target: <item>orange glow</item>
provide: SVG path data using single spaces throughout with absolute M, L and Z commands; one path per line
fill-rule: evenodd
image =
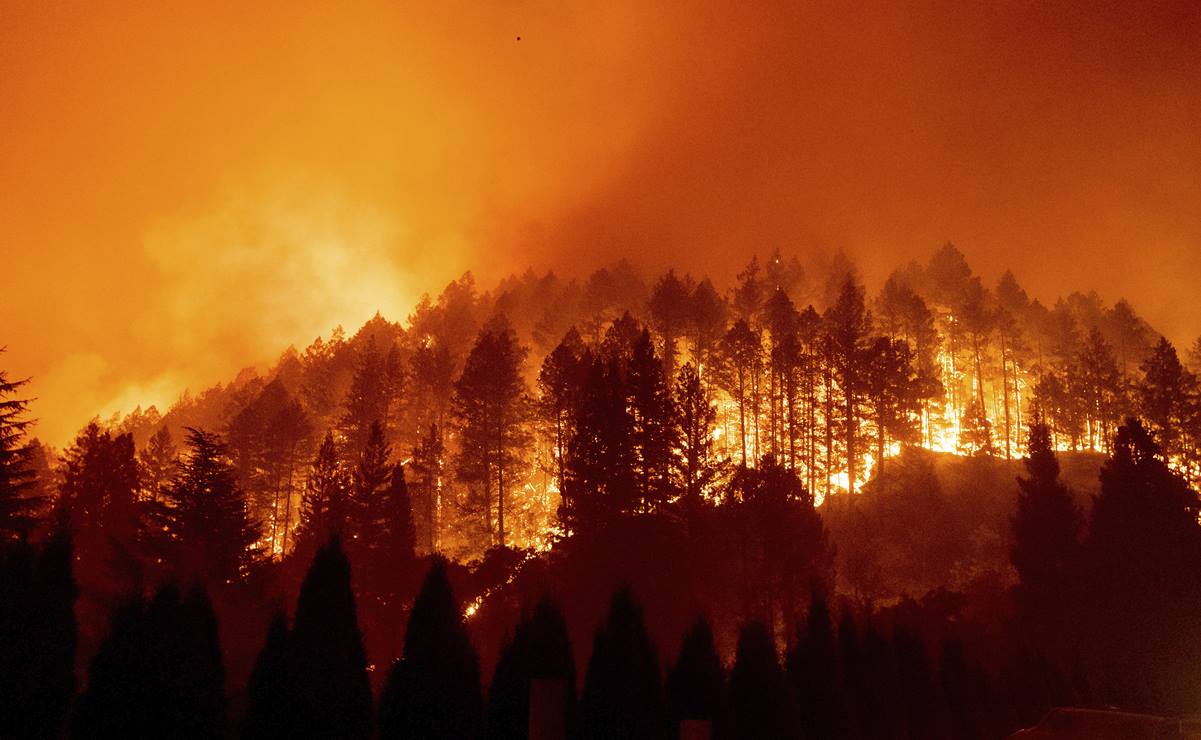
M 636 256 L 648 266 L 731 273 L 752 251 L 847 248 L 870 280 L 952 238 L 990 279 L 1010 265 L 1035 296 L 1094 286 L 1110 300 L 1127 295 L 1152 323 L 1182 344 L 1201 326 L 1201 305 L 1191 298 L 1201 269 L 1201 85 L 1201 6 L 1183 1 L 1150 7 L 1045 4 L 881 4 L 873 10 L 780 4 L 531 3 L 356 4 L 80 3 L 9 2 L 0 9 L 0 245 L 9 273 L 2 295 L 8 363 L 15 377 L 33 375 L 40 437 L 60 446 L 89 417 L 152 402 L 165 406 L 186 386 L 197 390 L 340 324 L 355 328 L 377 310 L 402 320 L 417 298 L 468 268 L 485 282 L 531 263 L 577 274 L 618 255 Z

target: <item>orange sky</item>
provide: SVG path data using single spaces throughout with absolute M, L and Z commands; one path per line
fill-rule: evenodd
M 200 388 L 341 323 L 354 327 L 377 309 L 401 318 L 420 293 L 471 267 L 485 279 L 530 264 L 575 272 L 617 256 L 633 256 L 652 268 L 726 271 L 746 261 L 747 252 L 845 247 L 873 278 L 951 238 L 990 280 L 1009 265 L 1038 296 L 1094 287 L 1110 300 L 1127 295 L 1154 324 L 1182 343 L 1201 331 L 1201 13 L 1198 3 L 975 3 L 849 4 L 841 10 L 756 3 L 754 10 L 640 2 L 562 3 L 379 3 L 58 3 L 0 2 L 0 246 L 10 273 L 1 293 L 3 362 L 15 375 L 33 375 L 41 435 L 59 445 L 89 416 L 146 401 L 169 402 L 184 387 Z

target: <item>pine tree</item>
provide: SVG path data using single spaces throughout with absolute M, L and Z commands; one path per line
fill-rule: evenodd
M 680 723 L 686 720 L 709 720 L 713 739 L 726 738 L 727 708 L 726 676 L 715 646 L 712 629 L 707 619 L 698 618 L 685 636 L 676 661 L 669 673 L 666 684 L 666 699 L 668 715 L 672 724 L 670 731 L 677 732 Z
M 753 330 L 745 319 L 739 319 L 730 328 L 722 340 L 721 347 L 724 363 L 719 382 L 738 406 L 738 422 L 740 446 L 740 461 L 743 466 L 758 456 L 757 432 L 758 426 L 758 385 L 762 364 L 762 342 L 760 334 Z
M 72 573 L 73 554 L 69 531 L 60 527 L 38 549 L 24 541 L 0 545 L 0 738 L 59 738 L 61 726 L 75 691 L 74 667 L 77 635 L 74 605 L 78 592 Z
M 837 422 L 844 447 L 849 492 L 854 493 L 863 452 L 860 443 L 862 435 L 861 424 L 865 375 L 865 345 L 870 323 L 870 316 L 865 309 L 863 289 L 848 279 L 843 285 L 837 301 L 827 311 L 824 318 L 830 349 L 831 370 L 838 389 L 837 408 Z M 835 421 L 828 418 L 825 423 L 831 424 Z
M 24 441 L 28 428 L 34 422 L 26 417 L 30 400 L 16 397 L 22 387 L 27 384 L 28 380 L 10 381 L 6 373 L 0 369 L 0 539 L 18 539 L 27 534 L 33 522 L 31 515 L 41 502 L 31 496 L 34 478 L 30 463 L 31 448 Z M 5 350 L 0 346 L 0 354 Z
M 633 446 L 636 457 L 636 470 L 639 481 L 639 509 L 645 512 L 654 511 L 670 498 L 670 470 L 673 451 L 677 445 L 675 434 L 675 413 L 670 392 L 662 365 L 656 356 L 649 333 L 645 329 L 635 343 L 628 367 L 632 421 Z
M 961 419 L 958 444 L 960 453 L 965 455 L 987 457 L 995 457 L 996 449 L 993 439 L 992 426 L 977 398 L 973 398 Z
M 1123 412 L 1123 389 L 1116 359 L 1110 347 L 1098 329 L 1093 328 L 1085 340 L 1077 363 L 1080 373 L 1077 383 L 1082 396 L 1080 402 L 1084 409 L 1087 426 L 1088 446 L 1093 449 L 1108 447 L 1113 428 Z
M 356 464 L 353 475 L 352 497 L 350 503 L 347 535 L 352 546 L 348 548 L 351 556 L 365 563 L 381 549 L 381 542 L 387 535 L 385 519 L 389 516 L 383 491 L 391 476 L 391 448 L 386 442 L 381 423 L 373 422 Z
M 583 740 L 663 740 L 666 732 L 666 719 L 658 659 L 644 624 L 642 608 L 628 588 L 623 588 L 614 595 L 605 624 L 597 630 L 587 668 L 581 704 L 582 736 Z
M 175 446 L 168 426 L 164 424 L 151 437 L 147 445 L 138 455 L 141 473 L 141 480 L 144 492 L 144 498 L 153 501 L 158 501 L 166 485 L 175 475 L 178 456 L 178 451 Z
M 705 278 L 696 287 L 690 296 L 687 318 L 687 331 L 692 351 L 692 357 L 702 381 L 708 383 L 708 369 L 717 362 L 717 353 L 719 344 L 726 331 L 728 306 L 718 293 L 709 279 Z
M 514 332 L 505 317 L 497 315 L 479 334 L 456 384 L 453 400 L 455 421 L 460 440 L 460 450 L 455 462 L 459 479 L 480 487 L 482 494 L 480 504 L 486 528 L 494 543 L 503 547 L 506 543 L 506 505 L 509 491 L 515 484 L 517 463 L 527 436 L 526 423 L 528 416 L 526 387 L 521 371 L 528 350 L 519 344 Z M 492 525 L 493 490 L 495 494 L 496 527 Z
M 350 507 L 351 476 L 342 463 L 331 432 L 327 432 L 311 466 L 302 498 L 300 516 L 300 528 L 296 536 L 298 557 L 310 559 L 320 546 L 334 533 L 345 533 Z
M 663 348 L 661 353 L 664 377 L 669 380 L 674 377 L 675 370 L 676 342 L 687 321 L 689 296 L 692 291 L 691 280 L 687 278 L 683 280 L 676 276 L 674 270 L 670 270 L 653 286 L 647 306 L 651 322 L 659 335 Z
M 1201 688 L 1192 666 L 1201 660 L 1201 637 L 1194 617 L 1201 606 L 1201 531 L 1198 521 L 1201 506 L 1196 491 L 1166 465 L 1149 431 L 1138 420 L 1128 420 L 1117 432 L 1112 457 L 1102 466 L 1100 492 L 1094 501 L 1084 551 L 1086 596 L 1082 610 L 1083 621 L 1092 628 L 1084 634 L 1103 700 L 1173 712 L 1182 711 Z
M 344 402 L 345 408 L 339 423 L 339 428 L 346 440 L 346 453 L 356 457 L 362 454 L 370 437 L 373 424 L 378 423 L 383 427 L 389 421 L 392 402 L 398 393 L 401 381 L 397 376 L 401 371 L 396 357 L 390 362 L 387 354 L 377 347 L 374 336 L 368 336 L 366 343 L 359 351 L 353 379 Z
M 445 453 L 441 435 L 436 425 L 430 425 L 427 433 L 421 437 L 413 452 L 410 468 L 414 475 L 415 500 L 413 508 L 418 514 L 418 532 L 424 535 L 421 539 L 429 546 L 425 549 L 429 553 L 435 553 L 439 551 L 440 503 L 443 468 Z
M 734 664 L 730 677 L 730 693 L 731 737 L 737 740 L 782 740 L 795 736 L 790 716 L 789 696 L 783 670 L 780 666 L 774 642 L 766 626 L 760 622 L 752 622 L 741 629 Z
M 1188 426 L 1190 411 L 1189 397 L 1196 391 L 1196 379 L 1182 365 L 1174 347 L 1167 339 L 1162 338 L 1142 366 L 1143 378 L 1137 388 L 1140 416 L 1144 419 L 1162 454 L 1170 457 L 1181 454 L 1184 450 L 1184 433 Z
M 1042 419 L 1036 419 L 1029 432 L 1029 451 L 1024 463 L 1028 477 L 1018 477 L 1019 494 L 1016 514 L 1011 521 L 1013 543 L 1010 550 L 1010 560 L 1018 574 L 1020 585 L 1016 595 L 1019 615 L 1024 627 L 1039 649 L 1045 650 L 1053 647 L 1056 640 L 1065 637 L 1057 629 L 1070 629 L 1070 625 L 1057 620 L 1066 616 L 1061 603 L 1074 581 L 1082 519 L 1071 492 L 1059 479 L 1059 463 L 1051 447 L 1050 431 Z
M 788 655 L 786 660 L 788 675 L 797 693 L 802 731 L 805 737 L 820 740 L 837 737 L 839 700 L 837 689 L 840 679 L 838 674 L 837 647 L 829 609 L 823 594 L 814 588 L 804 632 L 800 633 L 795 647 Z
M 278 611 L 271 620 L 264 645 L 255 662 L 247 686 L 247 708 L 240 735 L 243 740 L 264 740 L 303 732 L 304 728 L 294 726 L 295 709 L 293 705 L 295 693 L 292 683 L 291 649 L 286 615 Z
M 380 703 L 380 736 L 385 740 L 471 740 L 479 735 L 483 722 L 483 701 L 481 692 L 479 661 L 466 630 L 461 609 L 447 577 L 445 560 L 436 557 L 413 606 L 406 633 L 403 657 L 392 666 Z
M 293 724 L 301 734 L 312 737 L 353 739 L 370 737 L 372 727 L 372 703 L 366 656 L 358 623 L 350 564 L 342 548 L 340 539 L 335 533 L 317 553 L 301 587 L 290 635 L 293 701 L 289 703 L 293 712 Z
M 218 586 L 236 583 L 249 573 L 262 558 L 255 546 L 260 536 L 259 525 L 250 517 L 245 496 L 238 485 L 236 473 L 220 436 L 200 429 L 188 428 L 188 451 L 181 459 L 177 476 L 164 491 L 162 499 L 151 509 L 156 545 L 176 574 Z
M 224 676 L 216 620 L 206 593 L 197 586 L 182 597 L 174 584 L 161 588 L 148 603 L 137 595 L 118 608 L 110 633 L 89 666 L 86 692 L 80 699 L 72 722 L 71 735 L 76 738 L 114 737 L 135 738 L 225 738 L 226 711 L 224 693 Z
M 715 425 L 716 411 L 702 385 L 700 377 L 692 363 L 686 363 L 681 369 L 675 382 L 674 421 L 676 428 L 674 434 L 679 444 L 678 453 L 673 456 L 673 464 L 676 481 L 675 486 L 685 497 L 686 506 L 694 507 L 700 503 L 702 496 L 710 490 L 719 474 L 720 464 L 714 449 L 712 434 Z
M 498 660 L 488 694 L 485 738 L 492 740 L 523 740 L 530 736 L 532 681 L 538 680 L 559 682 L 563 689 L 563 705 L 559 708 L 568 737 L 574 737 L 577 710 L 574 660 L 564 618 L 558 607 L 544 597 L 537 605 L 532 615 L 523 618 Z
M 912 445 L 920 440 L 920 414 L 922 399 L 922 386 L 915 367 L 909 344 L 904 340 L 878 336 L 865 350 L 868 365 L 864 387 L 876 435 L 875 476 L 882 471 L 888 448 L 888 443 L 894 441 Z
M 588 370 L 585 360 L 586 349 L 578 332 L 573 326 L 555 348 L 546 357 L 539 372 L 538 383 L 539 396 L 537 409 L 551 443 L 556 483 L 560 492 L 564 489 L 566 477 L 566 462 L 568 442 L 574 433 L 574 412 L 579 400 Z

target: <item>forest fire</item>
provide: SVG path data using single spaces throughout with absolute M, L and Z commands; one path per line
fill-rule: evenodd
M 1201 3 L 681 3 L 237 4 L 181 3 L 2 3 L 0 15 L 0 515 L 0 738 L 511 740 L 995 740 L 1004 737 L 1189 737 L 1201 719 L 1201 354 L 1201 178 Z

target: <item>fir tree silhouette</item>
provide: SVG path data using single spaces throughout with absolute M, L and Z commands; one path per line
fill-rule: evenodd
M 312 737 L 353 739 L 370 737 L 372 703 L 366 658 L 356 612 L 350 565 L 337 535 L 332 535 L 326 545 L 318 551 L 301 587 L 290 637 L 287 641 L 290 645 L 294 698 L 291 703 L 295 725 L 299 731 Z
M 725 671 L 718 656 L 710 623 L 706 618 L 698 618 L 685 635 L 677 660 L 669 672 L 666 684 L 666 695 L 668 714 L 672 724 L 671 731 L 678 733 L 679 724 L 685 720 L 706 720 L 710 722 L 712 737 L 717 740 L 727 737 L 727 696 Z
M 293 684 L 292 653 L 286 615 L 278 611 L 271 620 L 264 645 L 256 660 L 250 676 L 247 688 L 248 705 L 241 732 L 242 740 L 252 740 L 301 735 L 305 729 L 296 726 L 294 701 L 296 697 Z
M 784 672 L 781 668 L 773 639 L 763 622 L 751 622 L 741 629 L 734 665 L 730 677 L 730 697 L 731 737 L 735 740 L 783 740 L 794 736 L 790 713 L 789 694 Z
M 581 705 L 582 737 L 587 740 L 660 740 L 666 736 L 667 730 L 658 659 L 644 624 L 642 608 L 628 587 L 619 590 L 613 597 L 605 623 L 597 631 L 587 669 Z
M 461 610 L 448 579 L 445 560 L 436 557 L 413 606 L 406 633 L 403 657 L 392 666 L 380 703 L 381 737 L 387 740 L 475 740 L 482 730 L 483 714 L 479 661 L 466 630 Z

